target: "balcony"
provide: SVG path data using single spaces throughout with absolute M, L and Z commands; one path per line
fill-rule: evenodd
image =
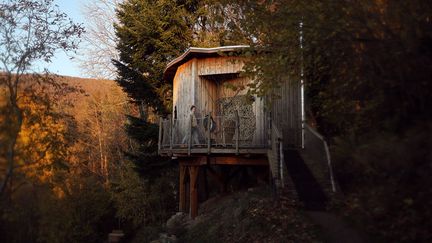
M 212 116 L 208 114 L 203 117 L 196 117 L 196 126 L 193 127 L 192 116 L 187 119 L 174 119 L 170 118 L 166 119 L 161 118 L 159 126 L 159 154 L 167 156 L 185 156 L 211 154 L 232 154 L 236 155 L 243 154 L 266 154 L 269 146 L 267 123 L 266 121 L 258 123 L 254 117 L 242 116 L 237 113 L 233 113 L 225 116 Z

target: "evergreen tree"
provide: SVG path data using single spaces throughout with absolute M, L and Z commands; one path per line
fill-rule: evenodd
M 243 0 L 245 18 L 241 27 L 254 37 L 253 48 L 258 54 L 248 65 L 248 70 L 256 79 L 256 83 L 252 85 L 253 91 L 259 95 L 271 94 L 280 81 L 286 79 L 298 81 L 303 71 L 307 94 L 306 99 L 309 117 L 332 142 L 333 157 L 339 180 L 346 196 L 344 203 L 348 213 L 361 224 L 366 225 L 365 229 L 381 241 L 420 242 L 431 241 L 430 219 L 432 211 L 426 203 L 432 194 L 432 181 L 425 171 L 430 171 L 431 158 L 430 143 L 432 124 L 431 106 L 432 42 L 431 2 L 423 0 L 405 1 L 305 1 L 295 0 L 263 1 Z
M 191 11 L 195 10 L 194 3 L 170 1 L 130 0 L 121 4 L 117 10 L 119 24 L 115 25 L 116 34 L 119 40 L 117 46 L 121 59 L 113 61 L 118 70 L 117 81 L 127 93 L 134 103 L 143 105 L 147 112 L 152 109 L 154 113 L 162 115 L 169 112 L 171 104 L 171 84 L 164 81 L 162 75 L 167 63 L 187 49 L 192 40 L 191 17 Z M 128 151 L 128 156 L 135 164 L 140 172 L 150 178 L 158 175 L 163 167 L 169 163 L 169 159 L 157 157 L 158 126 L 147 120 L 145 116 L 141 117 L 128 116 L 127 132 L 137 143 L 139 148 L 134 151 Z
M 236 4 L 223 1 L 208 1 L 180 0 L 176 1 L 128 0 L 118 6 L 117 13 L 119 23 L 115 25 L 116 34 L 118 38 L 117 48 L 120 54 L 119 59 L 113 61 L 118 73 L 116 80 L 128 94 L 132 101 L 140 105 L 144 105 L 144 109 L 151 109 L 156 115 L 166 115 L 172 110 L 172 84 L 163 80 L 163 73 L 167 63 L 180 55 L 191 46 L 215 46 L 237 44 L 244 44 L 246 39 L 242 33 L 239 20 L 241 16 L 236 10 Z M 135 152 L 128 151 L 129 158 L 136 164 L 141 172 L 149 176 L 157 175 L 160 171 L 170 161 L 156 157 L 158 134 L 156 125 L 148 122 L 146 116 L 138 117 L 129 116 L 127 127 L 128 133 L 141 146 Z M 227 14 L 231 18 L 224 18 Z

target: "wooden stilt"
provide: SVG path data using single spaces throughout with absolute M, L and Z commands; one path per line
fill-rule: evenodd
M 182 212 L 186 212 L 187 209 L 186 204 L 186 194 L 185 196 L 186 189 L 185 187 L 186 183 L 185 179 L 186 179 L 187 166 L 181 165 L 180 163 L 179 168 L 180 177 L 179 186 L 179 211 Z
M 205 196 L 205 200 L 208 200 L 209 196 L 208 182 L 207 175 L 207 167 L 204 167 L 203 171 L 204 177 L 204 186 Z
M 189 166 L 190 184 L 190 215 L 193 220 L 196 217 L 198 213 L 198 200 L 197 181 L 199 169 L 199 166 Z

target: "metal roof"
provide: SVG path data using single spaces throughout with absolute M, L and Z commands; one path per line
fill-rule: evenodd
M 235 46 L 225 46 L 210 48 L 205 48 L 191 47 L 184 53 L 170 62 L 167 66 L 162 77 L 166 80 L 171 82 L 172 81 L 179 66 L 193 58 L 200 57 L 207 57 L 220 56 L 222 52 L 231 52 L 238 51 L 251 47 L 247 45 L 237 45 Z

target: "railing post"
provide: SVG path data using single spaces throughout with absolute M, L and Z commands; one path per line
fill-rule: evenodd
M 173 147 L 174 137 L 174 119 L 171 118 L 170 121 L 170 149 L 172 152 Z
M 160 154 L 162 139 L 162 129 L 163 119 L 164 118 L 160 117 L 159 122 L 159 131 L 158 146 L 158 153 Z
M 210 154 L 211 144 L 211 134 L 210 130 L 211 126 L 211 113 L 208 113 L 207 122 L 207 141 L 208 139 L 207 144 L 208 154 Z
M 280 180 L 281 186 L 283 189 L 284 185 L 284 160 L 283 147 L 283 143 L 281 139 L 281 138 L 278 139 L 279 147 L 279 154 L 280 172 Z
M 192 155 L 191 154 L 192 137 L 192 114 L 190 115 L 189 124 L 189 129 L 188 133 L 189 131 L 188 144 L 188 156 Z
M 267 117 L 267 121 L 268 123 L 266 127 L 267 127 L 267 143 L 268 147 L 272 148 L 271 147 L 272 145 L 272 141 L 271 138 L 272 140 L 271 134 L 272 136 L 272 130 L 271 132 L 272 126 L 271 115 L 268 115 Z
M 237 110 L 236 112 L 236 128 L 235 126 L 236 130 L 236 153 L 238 156 L 239 152 L 239 147 L 240 129 L 239 130 L 240 125 L 239 120 L 239 115 Z

